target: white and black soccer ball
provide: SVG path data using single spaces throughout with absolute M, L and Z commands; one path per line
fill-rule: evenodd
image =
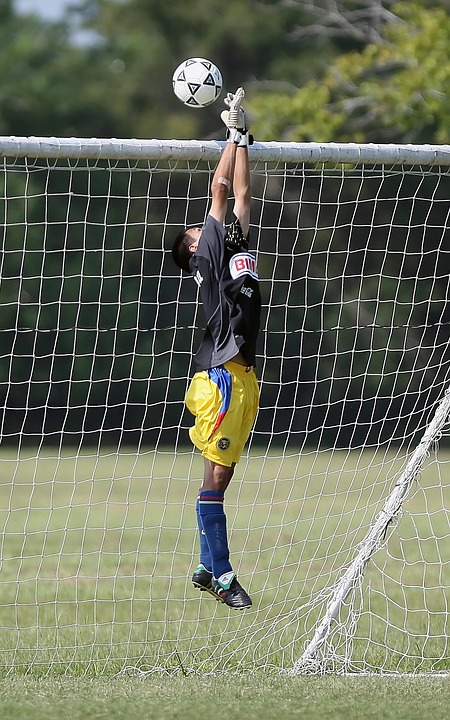
M 222 89 L 222 76 L 220 71 L 215 64 L 208 60 L 203 58 L 191 58 L 182 62 L 176 69 L 173 75 L 173 89 L 176 96 L 185 104 L 194 108 L 200 108 L 212 104 L 219 96 Z

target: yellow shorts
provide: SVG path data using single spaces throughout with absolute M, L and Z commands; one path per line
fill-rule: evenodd
M 192 379 L 185 398 L 186 405 L 195 418 L 195 425 L 189 431 L 190 439 L 206 458 L 221 465 L 229 467 L 238 462 L 255 420 L 259 401 L 259 388 L 254 370 L 230 361 L 219 367 L 210 370 L 197 372 Z

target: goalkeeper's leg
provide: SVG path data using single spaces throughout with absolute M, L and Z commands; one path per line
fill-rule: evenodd
M 229 552 L 227 534 L 226 518 L 223 508 L 224 494 L 219 491 L 202 489 L 199 494 L 200 512 L 205 533 L 211 553 L 214 576 L 211 580 L 211 585 L 201 584 L 192 580 L 196 586 L 207 591 L 222 602 L 235 609 L 241 609 L 251 606 L 252 602 L 249 596 L 239 583 L 229 561 Z

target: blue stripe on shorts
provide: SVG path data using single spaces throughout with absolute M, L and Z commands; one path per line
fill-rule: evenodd
M 222 403 L 219 412 L 218 417 L 210 437 L 215 433 L 225 416 L 229 408 L 231 402 L 232 384 L 232 378 L 230 373 L 223 365 L 209 369 L 206 371 L 211 381 L 217 385 L 222 397 Z

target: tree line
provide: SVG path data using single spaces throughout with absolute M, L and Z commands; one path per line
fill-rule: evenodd
M 307 3 L 258 2 L 164 3 L 137 0 L 120 3 L 79 2 L 60 23 L 48 23 L 33 15 L 17 15 L 12 2 L 3 0 L 0 76 L 0 133 L 7 135 L 52 135 L 88 137 L 223 138 L 216 106 L 198 112 L 185 109 L 171 93 L 171 72 L 182 58 L 196 54 L 212 58 L 222 69 L 226 92 L 243 83 L 257 140 L 446 142 L 448 101 L 443 92 L 448 67 L 443 62 L 450 22 L 443 3 L 340 2 L 337 16 L 328 0 Z M 184 423 L 182 399 L 192 351 L 199 339 L 194 290 L 182 282 L 171 265 L 161 228 L 164 218 L 173 226 L 184 221 L 183 200 L 167 206 L 167 186 L 181 200 L 188 189 L 186 176 L 149 175 L 145 167 L 132 175 L 99 167 L 96 172 L 38 169 L 27 176 L 10 171 L 2 172 L 2 214 L 5 219 L 0 292 L 3 350 L 0 365 L 3 442 L 16 443 L 20 433 L 36 444 L 44 434 L 50 442 L 173 442 Z M 448 374 L 448 252 L 441 236 L 447 223 L 448 177 L 439 170 L 423 177 L 415 174 L 385 178 L 376 202 L 358 178 L 343 185 L 336 224 L 336 183 L 323 182 L 318 220 L 318 177 L 313 173 L 301 182 L 296 174 L 285 182 L 283 211 L 277 195 L 263 208 L 255 201 L 254 217 L 264 217 L 259 258 L 265 300 L 260 366 L 264 379 L 257 438 L 282 443 L 289 427 L 292 441 L 348 446 L 413 436 L 432 398 L 440 392 Z M 192 197 L 207 198 L 210 175 L 207 167 L 192 180 Z M 276 263 L 272 246 L 281 211 L 283 215 Z M 74 24 L 93 33 L 81 44 L 73 33 Z M 295 231 L 300 201 L 302 206 L 299 232 Z M 389 273 L 385 268 L 387 246 L 389 251 Z
M 320 0 L 284 2 L 280 0 L 230 0 L 225 6 L 218 0 L 211 0 L 206 8 L 201 1 L 161 3 L 156 0 L 124 0 L 120 3 L 95 0 L 75 0 L 60 22 L 48 22 L 36 15 L 17 14 L 13 0 L 1 0 L 0 93 L 0 133 L 6 135 L 51 135 L 88 137 L 223 138 L 217 105 L 198 111 L 186 110 L 171 92 L 171 74 L 185 57 L 206 56 L 222 69 L 225 93 L 243 84 L 247 94 L 246 103 L 257 140 L 447 143 L 449 138 L 450 117 L 448 48 L 450 33 L 450 14 L 447 0 Z

